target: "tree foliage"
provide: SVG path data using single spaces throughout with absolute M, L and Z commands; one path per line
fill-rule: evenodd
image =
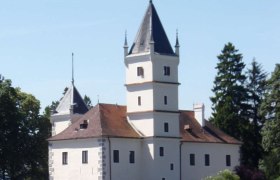
M 231 43 L 227 43 L 224 47 L 221 54 L 217 57 L 219 61 L 216 68 L 217 70 L 217 74 L 214 81 L 214 86 L 212 90 L 214 92 L 214 96 L 210 98 L 214 106 L 212 106 L 213 112 L 210 121 L 214 123 L 218 127 L 230 135 L 242 141 L 242 135 L 244 130 L 243 126 L 249 124 L 246 120 L 247 104 L 246 106 L 247 94 L 244 84 L 246 77 L 243 72 L 245 65 L 242 61 L 242 54 L 239 54 L 235 47 Z
M 10 80 L 1 79 L 0 84 L 0 145 L 0 172 L 2 173 L 0 176 L 3 180 L 8 177 L 12 179 L 48 179 L 48 144 L 46 140 L 50 135 L 50 126 L 49 119 L 45 116 L 39 114 L 40 108 L 40 103 L 33 95 L 22 92 L 19 88 L 13 88 Z
M 220 172 L 215 176 L 208 177 L 204 180 L 240 180 L 239 176 L 234 173 L 231 171 L 226 169 L 226 170 Z
M 262 167 L 266 174 L 269 179 L 275 179 L 280 176 L 280 130 L 280 74 L 280 64 L 277 64 L 274 71 L 271 76 L 267 83 L 267 87 L 265 97 L 261 106 L 261 114 L 265 117 L 266 121 L 264 126 L 262 130 L 262 134 L 263 138 L 262 141 L 262 145 L 266 153 L 266 154 L 262 162 Z

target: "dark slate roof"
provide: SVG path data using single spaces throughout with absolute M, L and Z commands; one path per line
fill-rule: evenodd
M 57 135 L 54 136 L 49 139 L 51 141 L 62 140 L 73 139 L 77 139 L 97 137 L 109 137 L 132 138 L 140 138 L 139 134 L 134 130 L 128 122 L 126 116 L 126 106 L 113 105 L 109 104 L 98 104 L 89 110 L 86 114 L 76 121 L 63 131 Z M 88 122 L 87 128 L 83 129 L 80 128 L 80 125 L 84 123 L 86 119 Z
M 71 86 L 66 92 L 64 96 L 61 100 L 56 110 L 57 113 L 60 114 L 68 114 L 70 113 L 71 105 L 73 105 L 73 113 L 76 114 L 84 114 L 89 110 L 83 99 L 78 91 L 74 85 L 73 83 Z
M 134 54 L 138 53 L 149 52 L 150 50 L 150 42 L 153 41 L 154 43 L 154 50 L 156 53 L 170 55 L 174 55 L 174 52 L 171 46 L 167 36 L 161 22 L 156 10 L 152 2 L 151 1 L 145 14 L 145 15 L 134 42 L 130 50 L 129 54 Z
M 98 104 L 91 109 L 84 115 L 78 119 L 72 122 L 70 126 L 60 133 L 54 136 L 49 139 L 51 141 L 73 139 L 79 139 L 97 137 L 107 137 L 130 138 L 142 138 L 130 124 L 127 119 L 126 110 L 126 106 L 122 106 L 109 104 Z M 217 128 L 207 121 L 205 127 L 201 127 L 194 117 L 194 111 L 180 111 L 180 126 L 181 140 L 184 142 L 216 143 L 235 144 L 241 144 L 241 142 L 228 135 Z M 86 119 L 88 123 L 87 128 L 83 129 L 80 128 L 80 125 L 84 123 Z

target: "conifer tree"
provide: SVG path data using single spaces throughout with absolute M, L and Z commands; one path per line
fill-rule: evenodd
M 262 162 L 262 168 L 266 174 L 269 179 L 273 179 L 280 178 L 280 64 L 277 64 L 275 69 L 270 78 L 267 82 L 267 87 L 265 97 L 262 103 L 261 108 L 261 114 L 265 117 L 266 121 L 264 126 L 262 130 L 263 139 L 262 140 L 262 144 L 266 154 Z
M 245 131 L 246 135 L 243 139 L 246 146 L 243 146 L 242 164 L 249 166 L 249 167 L 258 168 L 259 161 L 261 158 L 263 153 L 263 149 L 261 145 L 262 137 L 260 131 L 262 129 L 264 122 L 264 118 L 260 114 L 260 109 L 261 103 L 264 97 L 266 80 L 267 74 L 263 71 L 262 66 L 253 59 L 250 67 L 247 71 L 247 76 L 246 87 L 248 94 L 248 116 L 250 123 L 247 127 Z
M 242 60 L 242 54 L 238 53 L 238 51 L 232 43 L 227 43 L 224 47 L 221 54 L 217 57 L 219 61 L 216 68 L 217 70 L 217 74 L 214 81 L 214 86 L 212 90 L 214 95 L 211 99 L 213 112 L 210 121 L 225 132 L 234 137 L 240 140 L 242 140 L 243 135 L 245 127 L 248 125 L 247 116 L 247 108 L 248 108 L 246 103 L 247 99 L 247 93 L 244 84 L 246 77 L 243 72 L 245 65 Z

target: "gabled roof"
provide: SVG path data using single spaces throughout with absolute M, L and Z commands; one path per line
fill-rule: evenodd
M 194 116 L 194 112 L 192 111 L 181 111 L 180 116 L 180 129 L 182 137 L 182 141 L 187 142 L 217 143 L 236 144 L 241 144 L 241 142 L 230 136 L 225 133 L 212 125 L 211 123 L 205 120 L 205 127 L 201 127 L 201 126 L 197 121 Z
M 63 131 L 57 135 L 50 138 L 49 140 L 53 141 L 58 140 L 77 139 L 97 137 L 111 137 L 134 138 L 140 138 L 139 134 L 134 130 L 128 122 L 126 116 L 126 106 L 113 105 L 107 104 L 98 104 L 92 108 L 83 116 Z M 85 119 L 88 123 L 87 128 L 83 129 L 80 128 L 80 125 L 84 123 Z
M 71 86 L 66 92 L 64 96 L 61 100 L 57 108 L 56 109 L 56 113 L 59 114 L 70 114 L 70 111 L 72 107 L 73 109 L 73 114 L 83 114 L 87 112 L 89 110 L 83 99 L 78 91 L 74 85 L 73 83 Z
M 129 138 L 142 138 L 130 124 L 127 119 L 126 106 L 113 105 L 109 104 L 98 104 L 87 112 L 87 113 L 77 120 L 72 122 L 70 126 L 60 133 L 54 136 L 49 139 L 51 141 L 63 140 L 88 138 L 97 137 L 106 137 Z M 207 121 L 205 127 L 201 127 L 194 117 L 194 111 L 180 111 L 180 126 L 181 140 L 184 142 L 218 143 L 233 144 L 241 144 L 241 142 L 228 135 L 217 128 Z M 86 119 L 87 124 L 87 128 L 81 129 L 80 125 L 84 123 Z
M 148 52 L 150 51 L 150 43 L 153 42 L 154 44 L 154 50 L 156 53 L 170 55 L 174 55 L 174 52 L 171 46 L 167 36 L 161 22 L 156 10 L 151 0 L 150 3 L 145 14 L 144 18 L 138 31 L 137 35 L 131 48 L 129 54 L 135 54 L 139 53 Z

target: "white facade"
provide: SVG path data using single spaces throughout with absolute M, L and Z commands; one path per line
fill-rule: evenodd
M 160 22 L 155 23 L 158 27 L 151 29 L 152 21 L 159 21 L 151 0 L 148 9 L 130 53 L 126 41 L 124 48 L 126 75 L 127 104 L 126 113 L 126 126 L 120 126 L 110 111 L 102 112 L 100 116 L 90 120 L 87 114 L 83 118 L 88 124 L 75 125 L 70 123 L 70 114 L 66 116 L 52 115 L 52 121 L 56 131 L 53 135 L 62 133 L 61 139 L 49 140 L 49 153 L 50 179 L 61 180 L 147 180 L 199 180 L 225 169 L 232 169 L 239 164 L 239 151 L 240 141 L 227 141 L 217 135 L 213 135 L 205 128 L 207 124 L 204 118 L 204 105 L 200 104 L 194 106 L 193 116 L 189 117 L 190 113 L 183 116 L 183 111 L 179 111 L 178 102 L 178 89 L 179 43 L 177 38 L 175 53 L 168 47 L 169 43 Z M 123 130 L 118 127 L 131 128 L 139 136 L 135 137 L 126 137 L 117 133 Z M 94 128 L 85 129 L 93 122 L 98 122 Z M 89 133 L 80 138 L 74 134 L 85 132 Z M 166 46 L 160 46 L 159 42 L 164 42 Z M 224 133 L 216 131 L 229 139 Z M 163 34 L 161 38 L 157 37 L 159 33 Z M 74 128 L 66 129 L 69 125 Z M 157 33 L 155 38 L 153 30 Z M 85 153 L 87 157 L 85 162 Z

